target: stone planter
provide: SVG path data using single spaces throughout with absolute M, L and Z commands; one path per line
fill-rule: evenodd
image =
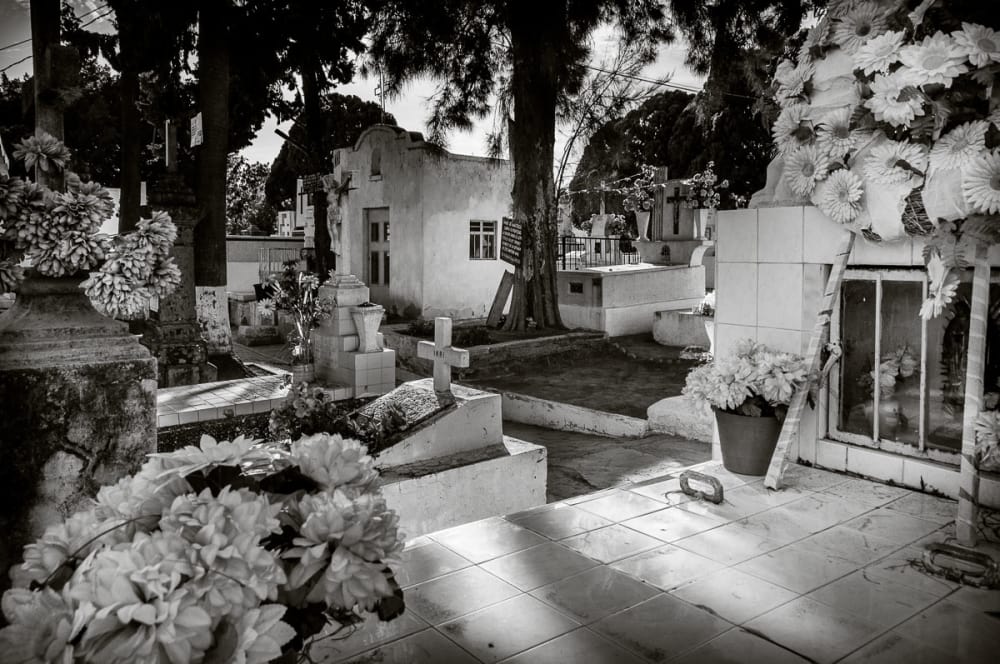
M 9 507 L 0 514 L 0 528 L 5 535 L 0 545 L 0 590 L 8 586 L 7 567 L 21 557 L 22 547 L 52 523 L 63 519 L 88 503 L 100 485 L 112 483 L 137 470 L 148 454 L 156 451 L 156 362 L 124 323 L 103 316 L 95 310 L 80 287 L 83 275 L 65 278 L 29 276 L 21 286 L 13 306 L 0 317 L 0 401 L 3 405 L 4 423 L 0 430 L 0 500 Z
M 694 210 L 695 216 L 695 229 L 696 239 L 705 240 L 714 240 L 716 235 L 715 229 L 716 229 L 717 210 L 713 209 L 698 208 Z
M 781 426 L 776 417 L 751 417 L 726 412 L 713 408 L 717 424 L 724 467 L 731 472 L 762 477 L 766 473 L 780 434 Z
M 292 364 L 292 383 L 310 383 L 314 382 L 315 374 L 315 363 L 309 363 L 305 364 Z
M 378 332 L 384 313 L 384 308 L 378 304 L 370 307 L 359 306 L 351 308 L 351 316 L 356 328 L 359 339 L 359 352 L 366 353 L 377 352 L 383 350 L 378 342 Z
M 637 225 L 638 237 L 638 241 L 643 242 L 648 240 L 648 227 L 650 216 L 650 211 L 642 210 L 636 210 L 635 213 Z

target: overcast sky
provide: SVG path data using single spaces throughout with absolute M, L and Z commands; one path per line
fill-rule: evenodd
M 394 115 L 398 123 L 407 130 L 425 132 L 427 116 L 427 99 L 434 91 L 434 82 L 429 80 L 413 82 L 398 99 L 386 99 L 386 110 Z M 659 78 L 672 74 L 671 82 L 686 87 L 700 87 L 704 80 L 683 65 L 686 52 L 684 45 L 679 43 L 671 46 L 660 46 L 658 59 L 645 70 L 644 77 Z M 30 22 L 27 8 L 29 0 L 0 0 L 0 48 L 30 38 Z M 490 128 L 490 120 L 476 124 L 472 130 L 464 132 L 454 131 L 448 135 L 448 150 L 454 153 L 484 156 L 486 152 L 486 136 Z M 274 118 L 269 118 L 258 133 L 254 142 L 242 152 L 249 160 L 271 163 L 281 147 L 282 139 L 273 132 L 278 126 Z M 88 29 L 103 31 L 113 31 L 109 11 L 102 0 L 73 0 L 78 14 L 83 22 L 97 19 Z M 10 66 L 5 73 L 13 79 L 31 71 L 31 58 L 14 65 L 32 53 L 29 42 L 0 50 L 0 69 Z M 377 80 L 364 80 L 359 77 L 336 90 L 343 94 L 351 94 L 377 103 Z M 595 34 L 595 63 L 599 62 L 603 53 L 614 48 L 615 35 L 612 29 L 602 29 Z M 290 126 L 290 121 L 279 126 L 286 131 Z M 557 141 L 556 152 L 561 153 L 561 141 Z

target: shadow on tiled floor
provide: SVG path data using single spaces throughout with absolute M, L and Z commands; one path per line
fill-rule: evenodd
M 689 501 L 670 478 L 598 492 L 501 518 L 497 517 L 435 533 L 409 542 L 399 574 L 408 601 L 405 616 L 391 623 L 369 622 L 346 638 L 319 642 L 312 651 L 313 662 L 455 663 L 497 662 L 582 664 L 660 662 L 698 663 L 873 662 L 994 662 L 1000 647 L 1000 623 L 987 612 L 1000 610 L 1000 591 L 980 591 L 923 574 L 909 563 L 921 555 L 920 544 L 950 537 L 955 502 L 808 468 L 790 466 L 786 490 L 769 493 L 758 478 L 736 476 L 709 462 L 698 467 L 719 477 L 727 487 L 723 505 Z

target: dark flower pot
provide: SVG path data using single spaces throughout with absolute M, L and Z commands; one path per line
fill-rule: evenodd
M 776 417 L 749 417 L 714 409 L 718 428 L 724 468 L 732 472 L 746 475 L 761 476 L 766 475 L 781 429 L 781 425 Z

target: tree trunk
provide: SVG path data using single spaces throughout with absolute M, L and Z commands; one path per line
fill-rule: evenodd
M 313 57 L 303 68 L 302 74 L 303 96 L 307 140 L 306 145 L 309 151 L 312 174 L 326 175 L 331 169 L 324 148 L 324 124 L 320 103 L 318 61 Z M 330 237 L 327 225 L 327 206 L 326 193 L 321 191 L 313 195 L 314 217 L 314 236 L 316 261 L 315 268 L 317 273 L 321 278 L 326 276 L 329 270 L 333 268 L 333 256 L 330 244 Z
M 139 81 L 138 72 L 127 63 L 135 61 L 137 56 L 132 38 L 125 35 L 130 31 L 124 28 L 120 30 L 120 44 L 122 69 L 120 81 L 121 91 L 121 162 L 119 215 L 119 233 L 126 233 L 135 229 L 139 220 L 141 184 L 140 164 L 142 147 L 141 138 L 141 121 L 139 109 L 136 105 L 139 94 Z
M 220 1 L 203 3 L 200 10 L 198 51 L 199 105 L 203 123 L 204 143 L 199 147 L 197 197 L 206 214 L 195 228 L 195 285 L 200 286 L 224 286 L 226 282 L 226 166 L 229 137 L 229 44 L 228 18 L 229 3 Z
M 566 2 L 537 3 L 526 0 L 513 0 L 510 7 L 509 23 L 511 34 L 513 61 L 512 83 L 515 119 L 510 125 L 509 142 L 514 171 L 512 198 L 514 219 L 522 224 L 523 251 L 520 265 L 516 266 L 511 308 L 504 325 L 505 330 L 525 330 L 529 317 L 541 328 L 563 328 L 558 306 L 556 280 L 557 238 L 553 173 L 556 104 L 559 82 L 558 78 L 559 46 L 566 37 Z

